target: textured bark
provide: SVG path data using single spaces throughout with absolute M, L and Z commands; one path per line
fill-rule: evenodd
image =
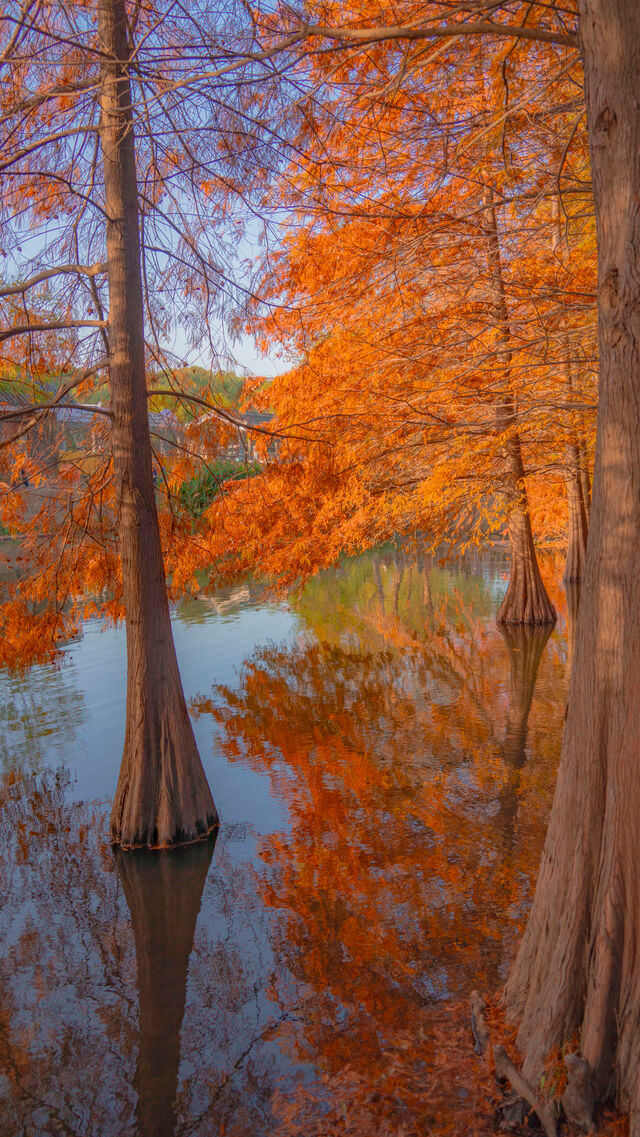
M 640 6 L 636 0 L 580 0 L 580 27 L 584 61 L 599 257 L 600 395 L 591 522 L 563 747 L 555 797 L 532 909 L 522 943 L 505 991 L 510 1016 L 520 1022 L 518 1040 L 531 1081 L 539 1075 L 546 1053 L 577 1032 L 600 1099 L 614 1093 L 620 1106 L 631 1111 L 631 1137 L 640 1136 L 640 863 L 637 852 L 640 817 L 639 745 L 640 741 L 640 215 Z
M 143 310 L 137 192 L 125 0 L 99 0 L 98 17 L 102 54 L 101 75 L 101 140 L 104 174 L 109 295 L 109 365 L 113 421 L 113 453 L 127 638 L 127 697 L 124 751 L 111 822 L 113 840 L 126 846 L 162 845 L 196 839 L 217 824 L 217 816 L 198 753 L 185 702 L 172 635 L 153 483 L 145 375 Z
M 570 443 L 567 448 L 567 470 L 566 477 L 568 516 L 567 554 L 564 578 L 565 582 L 574 583 L 581 581 L 584 569 L 588 531 L 588 518 L 583 495 L 579 448 L 576 443 Z
M 587 523 L 589 523 L 591 506 L 591 484 L 587 451 L 585 444 L 582 440 L 579 445 L 580 465 L 580 476 L 583 501 L 587 519 Z M 583 438 L 586 434 L 586 430 L 582 430 Z
M 581 431 L 574 418 L 573 434 L 566 446 L 566 477 L 568 519 L 567 530 L 567 555 L 564 578 L 565 582 L 579 582 L 583 575 L 588 531 L 588 507 L 585 495 L 589 477 L 586 465 L 586 451 L 583 456 L 584 423 Z M 562 238 L 564 226 L 561 220 L 561 205 L 559 196 L 551 201 L 554 223 L 552 234 L 552 253 L 555 258 L 563 258 Z M 575 400 L 574 369 L 569 335 L 564 334 L 564 368 L 566 384 L 567 401 L 570 405 Z
M 500 361 L 505 371 L 504 391 L 496 406 L 496 422 L 505 437 L 505 486 L 509 504 L 509 537 L 511 549 L 511 569 L 508 588 L 497 614 L 498 623 L 531 624 L 555 624 L 556 615 L 541 578 L 535 550 L 528 506 L 521 442 L 517 424 L 516 406 L 510 387 L 509 369 L 511 361 L 509 316 L 502 267 L 497 214 L 492 190 L 488 188 L 485 201 L 488 267 L 492 298 L 493 319 L 499 332 L 500 350 Z
M 496 617 L 499 624 L 555 624 L 556 612 L 549 598 L 542 580 L 536 555 L 524 484 L 524 472 L 518 435 L 512 435 L 507 444 L 507 457 L 511 478 L 510 494 L 512 502 L 509 524 L 509 536 L 511 551 L 511 567 L 508 587 Z
M 146 850 L 125 853 L 115 849 L 116 864 L 129 907 L 136 948 L 139 1006 L 139 1050 L 134 1084 L 138 1095 L 136 1114 L 138 1137 L 173 1137 L 176 1128 L 175 1101 L 177 1095 L 180 1060 L 180 1032 L 185 1008 L 188 967 L 202 894 L 213 853 L 214 841 L 208 840 L 188 847 L 157 853 Z
M 578 613 L 580 604 L 581 586 L 580 582 L 573 583 L 565 581 L 565 591 L 567 602 L 567 672 L 570 677 L 572 671 L 575 646 L 575 640 L 577 627 Z
M 588 482 L 588 472 L 583 463 L 579 441 L 574 437 L 569 440 L 566 449 L 566 478 L 568 517 L 567 536 L 567 555 L 564 578 L 565 582 L 574 583 L 581 581 L 584 570 L 588 532 L 588 508 L 585 496 L 585 477 Z M 568 402 L 572 401 L 574 397 L 573 371 L 568 340 L 565 346 L 565 368 Z

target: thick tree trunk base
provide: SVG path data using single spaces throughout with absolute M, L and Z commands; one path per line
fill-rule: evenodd
M 548 596 L 539 571 L 528 515 L 521 515 L 514 518 L 510 527 L 510 536 L 512 553 L 510 578 L 506 594 L 498 610 L 496 619 L 499 624 L 542 625 L 555 623 L 557 618 L 555 609 Z
M 530 578 L 523 581 L 512 575 L 506 594 L 498 610 L 496 619 L 499 624 L 540 625 L 554 625 L 558 616 L 549 598 L 541 579 Z
M 137 721 L 136 729 L 127 726 L 122 764 L 111 816 L 111 841 L 124 849 L 148 848 L 159 849 L 188 844 L 208 837 L 219 827 L 219 819 L 202 765 L 180 687 L 173 700 L 162 701 L 162 692 L 148 698 L 143 706 L 144 722 L 142 730 L 138 716 L 127 713 L 128 724 Z

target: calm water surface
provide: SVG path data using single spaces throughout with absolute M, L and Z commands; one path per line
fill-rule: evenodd
M 20 677 L 0 674 L 0 1130 L 3 1137 L 65 1135 L 81 1137 L 249 1137 L 267 1134 L 443 1132 L 461 1106 L 460 1093 L 415 1095 L 415 1084 L 428 1084 L 438 1030 L 474 987 L 494 991 L 503 981 L 528 905 L 550 803 L 566 700 L 568 629 L 561 589 L 553 591 L 561 616 L 556 628 L 501 632 L 493 622 L 506 568 L 496 556 L 448 567 L 390 548 L 351 561 L 317 579 L 287 605 L 267 605 L 243 589 L 214 603 L 198 601 L 177 611 L 174 627 L 179 660 L 205 768 L 223 823 L 216 841 L 169 853 L 114 853 L 108 842 L 108 814 L 121 754 L 125 681 L 123 632 L 92 621 L 58 666 L 39 667 Z

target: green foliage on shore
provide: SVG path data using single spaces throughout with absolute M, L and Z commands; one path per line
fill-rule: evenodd
M 185 509 L 195 519 L 199 518 L 211 503 L 219 491 L 222 484 L 230 480 L 243 480 L 258 473 L 261 467 L 255 462 L 246 464 L 231 460 L 219 460 L 202 468 L 180 487 L 180 499 Z
M 188 396 L 191 395 L 227 409 L 235 409 L 240 405 L 245 379 L 229 371 L 212 372 L 199 367 L 184 367 L 168 376 L 148 376 L 148 387 L 178 387 L 187 396 L 184 400 L 171 396 L 154 396 L 149 401 L 149 409 L 153 411 L 168 409 L 175 413 L 180 422 L 188 422 L 201 416 L 207 410 L 197 403 L 189 401 Z

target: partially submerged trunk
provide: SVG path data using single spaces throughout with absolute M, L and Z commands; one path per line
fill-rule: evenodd
M 599 252 L 600 397 L 591 523 L 562 755 L 554 803 L 534 899 L 525 934 L 505 991 L 510 1017 L 519 1022 L 518 1044 L 525 1057 L 525 1073 L 537 1080 L 549 1051 L 574 1038 L 589 1065 L 599 1099 L 614 1095 L 622 1108 L 631 1112 L 631 1137 L 640 1136 L 640 877 L 638 868 L 640 705 L 640 293 L 640 9 L 637 0 L 579 0 Z
M 197 919 L 215 842 L 211 840 L 159 854 L 144 849 L 125 854 L 120 850 L 115 851 L 117 869 L 123 885 L 135 939 L 139 1004 L 139 1050 L 134 1084 L 138 1095 L 136 1114 L 138 1137 L 173 1137 L 176 1125 L 175 1101 L 177 1096 L 180 1061 L 180 1033 L 185 1009 L 188 969 Z
M 541 579 L 533 538 L 527 498 L 521 442 L 517 424 L 516 406 L 510 387 L 510 368 L 511 360 L 509 315 L 503 276 L 497 216 L 493 192 L 490 188 L 486 197 L 487 235 L 487 253 L 494 322 L 499 331 L 500 361 L 505 370 L 504 391 L 496 406 L 497 425 L 505 437 L 505 486 L 510 508 L 508 527 L 511 550 L 511 569 L 508 588 L 497 614 L 497 623 L 532 624 L 554 624 L 557 616 Z
M 556 613 L 546 591 L 540 572 L 535 549 L 524 481 L 524 472 L 519 436 L 514 432 L 507 442 L 507 457 L 510 483 L 511 511 L 509 521 L 509 536 L 511 551 L 511 567 L 508 588 L 496 616 L 498 624 L 527 624 L 536 625 L 555 624 Z
M 112 840 L 125 846 L 158 846 L 197 839 L 217 825 L 217 814 L 203 770 L 188 715 L 173 642 L 153 482 L 145 374 L 143 305 L 131 91 L 128 72 L 129 46 L 124 0 L 99 0 L 98 17 L 102 53 L 100 94 L 101 108 L 101 141 L 104 171 L 109 296 L 109 368 L 112 404 L 113 455 L 127 639 L 127 696 L 124 752 L 111 820 Z
M 568 515 L 567 552 L 564 579 L 566 583 L 575 583 L 582 580 L 585 562 L 588 531 L 588 518 L 583 495 L 579 447 L 574 441 L 567 446 L 567 469 L 566 478 Z

